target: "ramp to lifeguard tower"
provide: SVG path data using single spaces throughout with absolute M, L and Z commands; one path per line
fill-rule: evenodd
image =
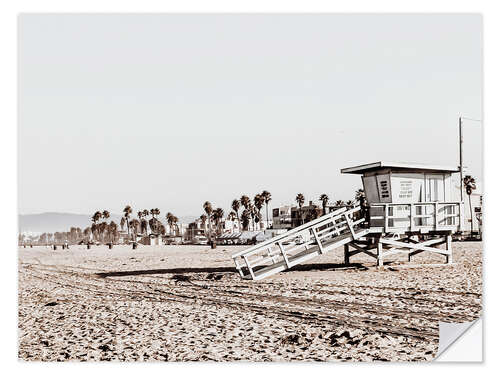
M 304 224 L 281 235 L 277 236 L 237 253 L 232 256 L 238 271 L 242 278 L 259 280 L 293 267 L 353 241 L 368 234 L 369 228 L 358 228 L 365 218 L 354 220 L 354 214 L 360 210 L 359 206 L 352 209 L 343 208 Z

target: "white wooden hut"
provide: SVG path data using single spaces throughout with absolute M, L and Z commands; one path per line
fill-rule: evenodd
M 370 234 L 380 234 L 372 237 L 377 237 L 379 263 L 383 263 L 383 248 L 389 248 L 391 254 L 405 248 L 409 257 L 419 252 L 428 250 L 446 255 L 447 261 L 451 263 L 451 234 L 462 230 L 463 224 L 463 204 L 456 198 L 452 182 L 452 174 L 458 172 L 460 168 L 432 165 L 385 162 L 381 161 L 342 169 L 341 173 L 357 174 L 361 175 L 368 206 L 368 218 L 370 230 Z M 425 235 L 429 237 L 436 237 L 424 242 L 414 243 L 417 235 Z M 436 246 L 444 242 L 447 243 L 448 250 L 436 249 L 430 245 Z

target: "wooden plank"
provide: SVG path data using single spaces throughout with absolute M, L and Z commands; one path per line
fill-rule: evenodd
M 359 254 L 359 253 L 363 253 L 375 259 L 379 258 L 377 256 L 377 255 L 365 249 L 366 250 L 356 249 L 358 250 L 350 251 L 349 256 L 353 256 Z
M 282 244 L 281 242 L 278 242 L 278 245 L 279 247 L 284 260 L 287 267 L 289 267 L 288 259 Z
M 323 247 L 319 238 L 318 237 L 318 236 L 315 230 L 314 229 L 312 230 L 313 234 L 314 238 L 315 238 L 320 251 L 320 253 L 323 253 L 324 252 Z
M 436 248 L 425 246 L 421 244 L 406 243 L 388 239 L 382 238 L 381 237 L 380 242 L 381 243 L 391 245 L 395 247 L 402 248 L 408 248 L 414 250 L 421 250 L 428 251 L 436 253 L 442 254 L 446 253 L 444 251 Z
M 246 264 L 250 274 L 253 280 L 254 278 L 255 280 L 255 276 L 252 268 L 250 265 L 248 260 L 246 256 L 243 256 L 243 258 Z
M 439 238 L 432 239 L 422 242 L 420 242 L 411 238 L 407 238 L 409 242 L 417 244 L 426 246 L 444 243 L 446 240 L 446 239 L 441 237 Z
M 350 231 L 352 236 L 354 237 L 355 236 L 355 232 L 354 228 L 352 224 L 352 222 L 348 215 L 344 213 L 343 215 L 346 221 L 348 227 Z
M 438 207 L 437 202 L 434 202 L 434 229 L 437 230 L 438 228 Z
M 350 256 L 349 249 L 349 244 L 344 244 L 344 264 L 348 265 L 350 263 L 349 260 Z
M 388 214 L 388 207 L 390 207 L 386 204 L 384 208 L 384 217 L 385 215 L 384 222 L 384 231 L 387 232 L 388 230 L 388 219 L 389 221 Z
M 381 239 L 380 238 L 377 244 L 377 266 L 383 266 L 383 251 Z
M 453 263 L 453 259 L 452 242 L 452 237 L 451 235 L 447 235 L 446 238 L 446 248 L 448 252 L 448 253 L 446 256 L 446 263 L 449 264 Z
M 414 212 L 414 206 L 410 204 L 410 212 L 409 216 L 410 224 L 410 231 L 413 231 L 414 227 L 414 215 L 413 210 Z

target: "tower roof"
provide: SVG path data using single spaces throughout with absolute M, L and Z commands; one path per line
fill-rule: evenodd
M 400 171 L 413 172 L 447 172 L 452 173 L 459 172 L 459 167 L 444 166 L 415 163 L 391 162 L 381 161 L 341 169 L 341 173 L 356 174 L 362 174 L 383 169 L 388 169 Z

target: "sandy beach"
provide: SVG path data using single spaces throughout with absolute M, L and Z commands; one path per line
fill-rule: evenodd
M 133 251 L 131 246 L 97 247 L 71 246 L 69 250 L 53 250 L 43 247 L 19 248 L 19 358 L 28 361 L 376 361 L 431 361 L 438 350 L 438 322 L 465 322 L 478 318 L 481 312 L 482 274 L 482 243 L 456 242 L 454 246 L 454 265 L 444 265 L 444 256 L 425 253 L 416 255 L 409 264 L 402 255 L 390 258 L 387 266 L 378 269 L 368 256 L 361 254 L 352 257 L 352 265 L 344 267 L 342 247 L 289 271 L 258 282 L 242 280 L 236 272 L 230 255 L 243 247 L 219 246 L 215 251 L 206 246 L 141 246 Z

